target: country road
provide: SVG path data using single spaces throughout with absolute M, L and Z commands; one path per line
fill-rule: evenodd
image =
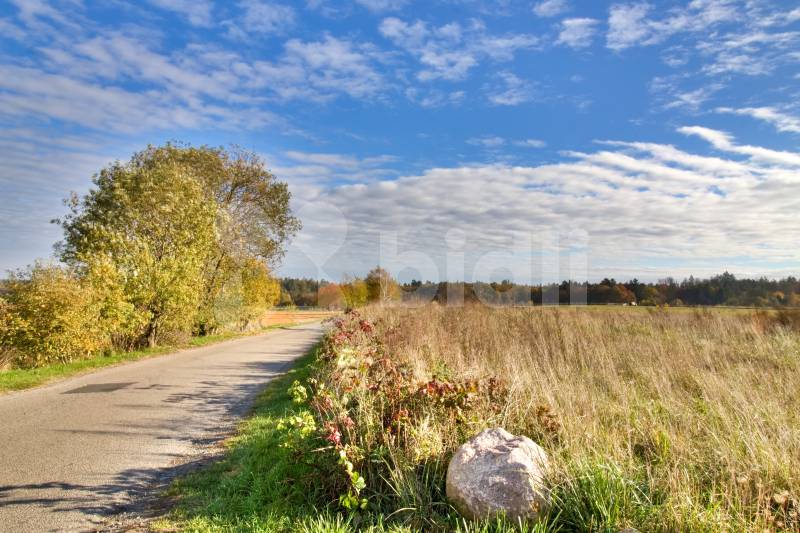
M 0 532 L 83 531 L 101 526 L 110 514 L 136 510 L 144 498 L 199 457 L 205 449 L 232 430 L 238 418 L 246 413 L 258 391 L 273 377 L 285 371 L 296 358 L 306 353 L 322 335 L 319 323 L 288 328 L 102 370 L 36 389 L 0 396 Z

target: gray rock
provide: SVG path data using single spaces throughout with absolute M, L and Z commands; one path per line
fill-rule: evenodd
M 464 444 L 458 449 L 449 463 L 446 484 L 447 497 L 456 509 L 467 518 L 476 519 L 488 518 L 504 513 L 510 520 L 525 519 L 534 520 L 546 509 L 549 502 L 549 491 L 545 484 L 544 477 L 548 467 L 547 455 L 541 447 L 527 437 L 513 435 L 501 428 L 485 430 Z

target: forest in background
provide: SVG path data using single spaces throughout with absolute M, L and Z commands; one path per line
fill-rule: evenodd
M 493 305 L 529 305 L 583 303 L 592 305 L 613 304 L 632 304 L 650 306 L 701 306 L 800 307 L 800 280 L 792 276 L 780 280 L 739 278 L 727 272 L 707 279 L 690 277 L 681 281 L 669 278 L 653 282 L 641 282 L 636 279 L 625 282 L 608 279 L 595 283 L 565 281 L 559 284 L 537 285 L 516 284 L 509 281 L 486 283 L 412 281 L 400 284 L 384 269 L 374 268 L 364 279 L 352 277 L 340 283 L 302 278 L 284 278 L 280 280 L 281 290 L 279 306 L 316 306 L 332 308 L 357 307 L 369 302 L 391 300 L 412 303 L 430 302 L 447 303 L 448 294 L 463 295 L 464 302 L 480 302 Z

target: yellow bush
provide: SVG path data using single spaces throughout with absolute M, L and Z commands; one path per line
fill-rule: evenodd
M 28 367 L 57 362 L 63 362 L 91 356 L 110 347 L 110 338 L 107 320 L 103 317 L 104 302 L 90 282 L 83 280 L 70 270 L 65 268 L 38 264 L 27 271 L 13 275 L 8 284 L 9 291 L 5 302 L 0 305 L 0 346 L 15 353 L 15 365 Z
M 269 309 L 277 303 L 280 295 L 280 286 L 278 281 L 272 277 L 267 266 L 255 259 L 247 259 L 225 284 L 219 294 L 214 300 L 211 319 L 205 321 L 215 329 L 246 329 Z
M 277 279 L 272 277 L 267 266 L 258 260 L 251 259 L 246 262 L 241 274 L 243 293 L 244 291 L 243 307 L 241 314 L 242 321 L 247 323 L 259 317 L 270 308 L 276 304 L 280 295 L 280 285 Z
M 16 351 L 12 344 L 12 339 L 15 332 L 19 326 L 19 321 L 15 314 L 12 313 L 10 304 L 4 298 L 0 297 L 0 370 L 4 370 L 12 365 L 16 359 Z

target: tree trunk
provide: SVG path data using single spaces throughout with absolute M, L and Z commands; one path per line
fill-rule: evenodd
M 155 347 L 157 342 L 158 326 L 158 317 L 154 316 L 150 321 L 146 329 L 145 338 L 147 342 L 147 346 L 151 348 Z

